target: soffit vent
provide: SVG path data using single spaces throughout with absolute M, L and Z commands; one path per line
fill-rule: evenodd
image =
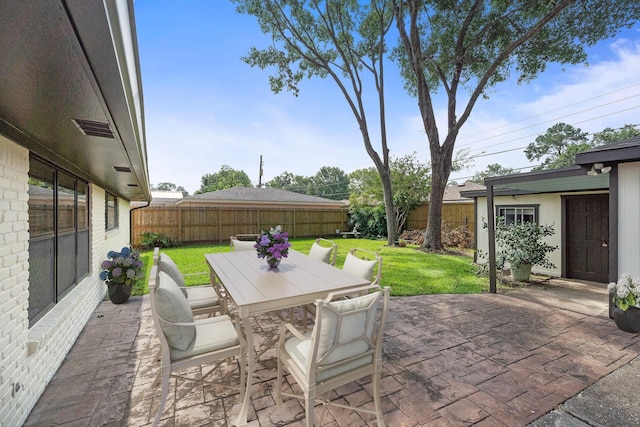
M 114 135 L 110 127 L 109 123 L 95 121 L 91 120 L 79 119 L 72 119 L 72 122 L 80 129 L 82 133 L 88 136 L 93 136 L 114 139 Z
M 129 167 L 119 166 L 114 166 L 114 169 L 118 172 L 122 172 L 131 173 L 131 169 Z

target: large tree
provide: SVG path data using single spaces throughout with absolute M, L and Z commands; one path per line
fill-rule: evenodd
M 575 164 L 575 155 L 580 152 L 585 151 L 593 147 L 593 144 L 587 138 L 587 133 L 566 123 L 557 123 L 548 129 L 545 134 L 538 136 L 535 140 L 527 146 L 524 152 L 528 160 L 533 161 L 543 160 L 541 164 L 531 170 L 536 170 L 555 169 L 570 166 Z
M 243 170 L 236 170 L 227 165 L 222 165 L 219 172 L 203 175 L 201 179 L 201 188 L 193 194 L 199 194 L 221 190 L 240 186 L 241 187 L 252 187 L 251 181 L 248 175 Z
M 393 13 L 389 0 L 373 0 L 369 2 L 353 0 L 231 0 L 236 3 L 238 12 L 255 16 L 263 32 L 271 35 L 274 44 L 264 49 L 252 48 L 245 60 L 248 64 L 262 68 L 275 67 L 277 72 L 269 78 L 272 91 L 278 93 L 284 88 L 296 94 L 299 90 L 298 83 L 305 77 L 330 78 L 338 87 L 354 116 L 361 133 L 366 151 L 380 175 L 384 192 L 385 210 L 387 214 L 387 236 L 389 245 L 394 245 L 398 234 L 393 217 L 394 210 L 385 117 L 384 67 L 387 55 L 386 36 L 393 23 Z M 376 120 L 370 121 L 364 99 L 370 91 L 372 99 L 377 99 Z M 369 130 L 370 122 L 379 127 L 380 141 L 376 150 Z
M 424 201 L 429 192 L 430 178 L 430 169 L 427 164 L 420 162 L 415 153 L 391 158 L 391 174 L 394 202 L 394 220 L 398 230 L 402 230 L 411 211 Z M 383 190 L 379 175 L 374 168 L 367 168 L 357 170 L 349 174 L 350 184 L 350 201 L 352 206 L 366 207 L 381 204 Z
M 506 167 L 496 163 L 492 164 L 489 164 L 484 171 L 476 172 L 473 177 L 470 181 L 478 184 L 484 185 L 484 178 L 504 176 L 519 173 L 519 171 L 512 168 Z
M 176 186 L 176 184 L 169 182 L 162 182 L 155 186 L 151 185 L 151 190 L 166 191 L 177 191 L 186 192 L 186 190 L 181 186 Z
M 318 196 L 336 200 L 348 199 L 349 195 L 349 179 L 346 173 L 341 169 L 337 167 L 330 167 L 326 166 L 321 168 L 311 180 L 312 182 L 311 186 L 313 190 L 312 194 Z
M 311 178 L 299 175 L 296 175 L 290 172 L 285 171 L 265 184 L 268 187 L 304 194 L 310 194 Z
M 600 132 L 594 133 L 592 140 L 595 146 L 603 145 L 640 136 L 640 129 L 637 129 L 637 125 L 626 124 L 621 128 L 617 129 L 609 128 L 611 127 L 606 128 Z
M 441 250 L 442 197 L 450 174 L 455 143 L 461 127 L 466 123 L 479 97 L 487 97 L 493 86 L 508 79 L 511 74 L 517 75 L 518 82 L 529 82 L 544 71 L 548 63 L 575 64 L 586 62 L 585 48 L 616 34 L 621 27 L 634 24 L 640 15 L 640 3 L 636 0 L 555 0 L 543 1 L 521 0 L 468 0 L 450 1 L 428 0 L 392 0 L 401 42 L 398 57 L 409 92 L 417 97 L 417 101 L 430 149 L 432 176 L 429 215 L 423 249 Z M 438 90 L 442 90 L 446 99 L 446 124 L 444 129 L 439 129 L 436 120 L 436 102 L 434 98 Z

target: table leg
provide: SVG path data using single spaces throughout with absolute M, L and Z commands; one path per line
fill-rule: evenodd
M 242 326 L 246 334 L 246 337 L 248 349 L 248 362 L 246 384 L 246 389 L 243 402 L 242 403 L 240 411 L 236 419 L 235 426 L 242 426 L 247 425 L 248 410 L 250 401 L 255 359 L 254 344 L 250 316 L 241 316 Z

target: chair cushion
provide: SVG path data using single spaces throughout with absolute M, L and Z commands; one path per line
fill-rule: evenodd
M 206 353 L 231 347 L 235 345 L 239 345 L 239 339 L 234 325 L 228 316 L 224 315 L 195 321 L 195 338 L 189 346 L 183 350 L 172 348 L 170 352 L 173 361 L 182 359 L 200 354 Z
M 333 247 L 324 247 L 314 242 L 309 252 L 309 256 L 313 258 L 318 259 L 326 263 L 331 263 L 331 258 Z
M 302 372 L 307 376 L 307 361 L 310 356 L 311 340 L 301 340 L 293 335 L 285 341 L 285 350 L 287 353 Z M 369 354 L 346 363 L 331 368 L 318 371 L 316 375 L 316 381 L 319 382 L 334 377 L 351 370 L 372 363 L 373 361 L 373 355 Z
M 187 299 L 190 306 L 193 309 L 208 307 L 218 305 L 219 301 L 218 295 L 213 287 L 209 285 L 205 285 L 203 286 L 190 286 L 186 288 L 187 292 Z
M 244 241 L 235 239 L 231 239 L 232 243 L 234 250 L 234 251 L 238 252 L 243 251 L 254 251 L 257 249 L 253 246 L 257 243 L 254 241 Z
M 373 280 L 372 279 L 374 269 L 377 262 L 376 260 L 365 260 L 361 259 L 350 253 L 346 255 L 345 261 L 343 266 L 343 270 L 369 281 Z
M 374 320 L 379 303 L 380 291 L 350 299 L 333 301 L 328 304 L 332 308 L 322 307 L 321 314 L 322 318 L 318 341 L 317 364 L 318 371 L 316 377 L 317 381 L 325 380 L 362 366 L 373 362 L 373 355 L 367 352 L 371 347 L 364 338 L 372 339 L 374 331 Z M 303 373 L 307 373 L 307 362 L 311 356 L 312 344 L 311 340 L 302 340 L 294 336 L 287 339 L 284 346 L 287 353 Z M 357 357 L 346 363 L 322 370 L 323 365 L 333 364 L 353 357 Z M 343 314 L 338 331 L 338 319 L 336 312 Z M 364 308 L 370 306 L 369 310 L 364 310 L 352 313 L 348 312 Z M 361 358 L 357 358 L 358 354 L 363 354 Z
M 375 317 L 379 299 L 369 311 L 361 311 L 343 315 L 338 329 L 336 314 L 330 308 L 322 307 L 322 319 L 318 349 L 318 362 L 326 353 L 330 352 L 322 363 L 327 364 L 348 358 L 367 351 L 370 347 L 368 343 L 362 339 L 356 340 L 362 337 L 372 338 Z M 339 313 L 343 313 L 367 307 L 380 296 L 379 291 L 359 297 L 329 302 L 330 306 Z M 367 324 L 367 316 L 369 321 Z
M 157 313 L 162 320 L 174 323 L 193 323 L 193 316 L 191 308 L 180 288 L 171 277 L 165 271 L 160 271 L 158 275 L 158 284 L 155 293 Z M 160 321 L 161 327 L 167 339 L 169 346 L 181 350 L 186 350 L 192 343 L 195 337 L 196 329 L 194 325 L 174 325 Z
M 165 253 L 161 253 L 159 257 L 158 264 L 158 270 L 166 272 L 182 290 L 186 298 L 187 296 L 186 284 L 182 274 L 173 260 Z

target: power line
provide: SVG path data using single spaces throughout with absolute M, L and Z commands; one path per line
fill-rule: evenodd
M 614 93 L 632 88 L 636 86 L 640 86 L 640 83 L 635 84 L 624 87 L 589 98 L 548 111 L 544 113 L 528 117 L 502 125 L 480 132 L 482 134 L 489 132 L 519 123 L 540 117 L 558 111 L 600 98 Z M 640 95 L 639 93 L 626 98 L 597 106 L 595 108 L 628 99 Z M 461 146 L 472 145 L 474 142 L 462 144 Z M 489 137 L 475 142 L 478 142 L 493 137 Z M 573 114 L 562 116 L 559 118 L 567 117 Z M 518 130 L 524 129 L 531 126 L 524 127 Z M 551 119 L 544 122 L 552 120 L 558 120 L 556 119 Z M 591 109 L 587 109 L 586 111 Z
M 609 105 L 615 102 L 610 103 L 587 109 L 581 111 L 541 122 L 537 124 L 528 126 L 500 134 L 495 136 L 477 140 L 471 143 L 461 145 L 460 147 L 476 144 L 476 143 L 490 139 L 498 138 L 505 135 L 521 131 L 521 130 L 538 126 L 541 124 L 547 123 L 568 117 L 574 115 L 582 113 L 596 109 L 606 105 Z M 592 118 L 572 123 L 573 124 L 577 124 L 586 122 L 616 114 L 638 108 L 640 108 L 640 104 L 636 106 L 614 112 L 605 114 Z M 502 144 L 506 142 L 510 142 L 529 137 L 539 135 L 539 133 L 537 134 L 529 135 L 514 139 L 482 147 L 483 148 L 476 148 L 475 150 L 492 147 L 493 146 Z M 622 100 L 634 97 L 640 96 L 640 94 L 637 94 Z

